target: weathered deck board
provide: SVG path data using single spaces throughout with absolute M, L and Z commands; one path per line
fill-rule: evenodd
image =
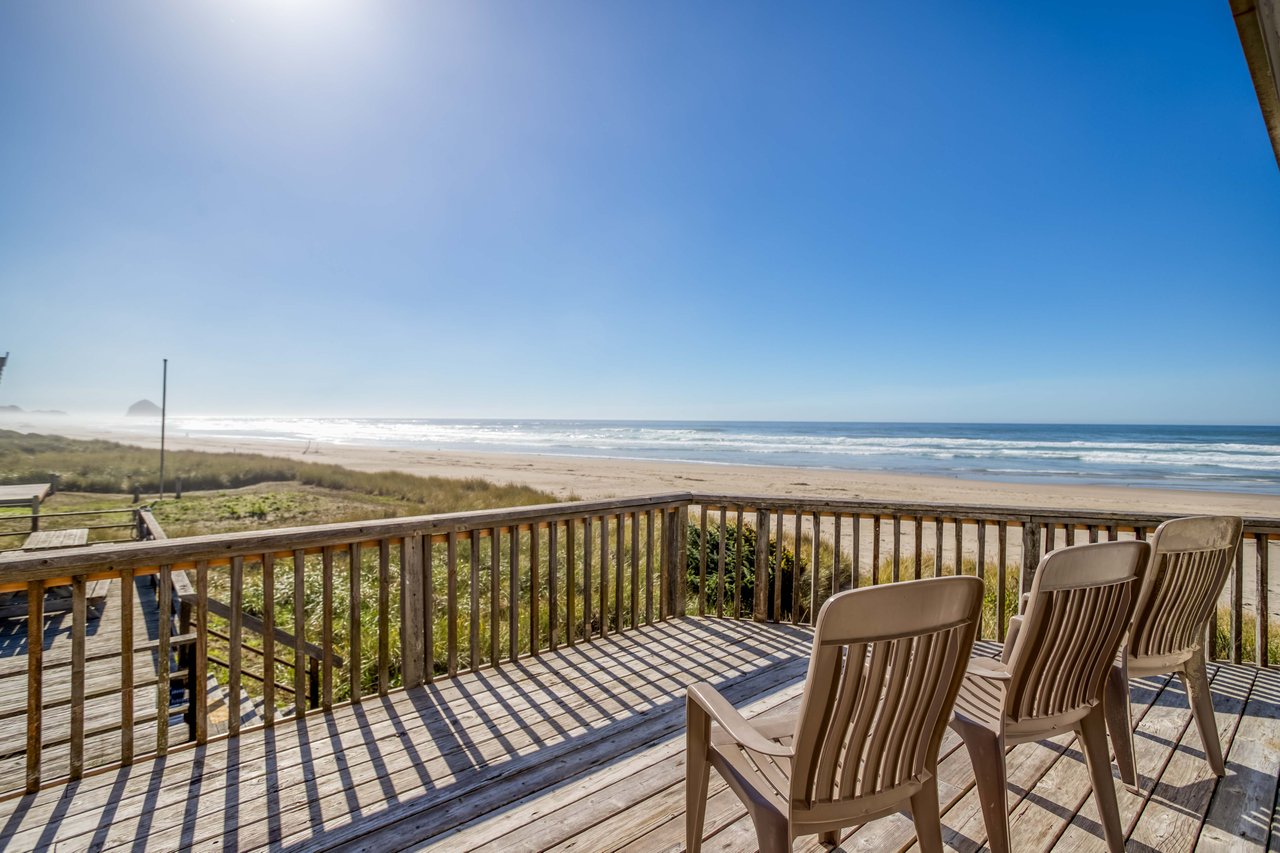
M 83 759 L 86 770 L 120 760 L 121 665 L 120 661 L 122 624 L 120 580 L 98 582 L 104 597 L 102 607 L 88 608 L 85 638 L 85 739 Z M 46 778 L 56 777 L 68 770 L 72 713 L 71 662 L 73 612 L 51 610 L 47 602 L 58 594 L 51 590 L 47 595 L 42 639 L 45 680 L 43 693 L 42 740 L 46 747 L 42 761 Z M 27 654 L 27 618 L 0 618 L 0 774 L 7 778 L 25 766 L 22 738 L 26 730 Z M 157 612 L 150 580 L 141 579 L 134 585 L 132 631 L 134 642 L 134 750 L 139 753 L 155 749 L 155 700 L 156 652 L 152 645 L 157 633 Z
M 808 655 L 808 631 L 787 626 L 690 618 L 671 621 L 413 689 L 261 729 L 116 771 L 0 803 L 0 849 L 116 849 L 351 849 L 651 851 L 683 849 L 684 687 L 695 680 L 711 680 L 751 716 L 794 710 Z M 1208 774 L 1179 682 L 1161 678 L 1135 681 L 1133 693 L 1142 794 L 1120 794 L 1134 849 L 1188 850 L 1194 847 L 1262 850 L 1272 829 L 1280 746 L 1274 731 L 1280 711 L 1280 673 L 1219 664 L 1213 676 L 1213 690 L 1230 776 L 1220 783 Z M 1050 743 L 1021 745 L 1010 752 L 1010 800 L 1020 849 L 1099 848 L 1100 839 L 1081 757 L 1069 736 Z M 971 770 L 958 738 L 947 736 L 939 769 L 948 849 L 976 849 L 986 837 L 973 800 Z M 740 803 L 713 773 L 705 833 L 707 850 L 754 850 L 754 831 Z M 915 842 L 909 819 L 897 814 L 848 834 L 841 850 L 905 850 Z M 1225 816 L 1244 810 L 1248 825 L 1242 829 Z M 817 850 L 816 839 L 805 838 L 794 849 Z

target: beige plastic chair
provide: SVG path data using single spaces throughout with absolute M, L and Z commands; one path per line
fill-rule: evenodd
M 1144 541 L 1123 541 L 1076 546 L 1055 551 L 1047 556 L 1036 573 L 1023 616 L 1013 624 L 1002 661 L 976 659 L 971 663 L 957 698 L 951 725 L 963 738 L 972 762 L 991 851 L 1001 853 L 1009 850 L 1005 747 L 1075 730 L 1083 749 L 1109 850 L 1122 851 L 1124 842 L 1110 766 L 1103 701 L 1105 682 L 1131 616 L 1151 547 Z
M 1129 678 L 1174 673 L 1182 678 L 1210 768 L 1220 778 L 1225 772 L 1209 686 L 1204 647 L 1207 625 L 1231 570 L 1241 538 L 1242 520 L 1238 517 L 1203 517 L 1178 518 L 1161 524 L 1151 538 L 1152 554 L 1139 594 L 1129 635 L 1107 682 L 1107 720 L 1122 781 L 1131 788 L 1138 786 L 1129 701 Z
M 795 837 L 821 832 L 824 841 L 836 843 L 838 830 L 910 807 L 923 851 L 942 850 L 936 771 L 939 746 L 970 654 L 982 602 L 983 584 L 975 577 L 945 577 L 844 592 L 830 598 L 820 610 L 804 692 L 798 713 L 758 725 L 748 721 L 709 684 L 693 684 L 687 694 L 686 844 L 691 853 L 700 850 L 710 769 L 713 765 L 749 809 L 762 853 L 788 852 Z

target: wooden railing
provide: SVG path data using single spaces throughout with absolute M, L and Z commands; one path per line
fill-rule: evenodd
M 1051 550 L 1081 543 L 1146 537 L 1170 515 L 1038 508 L 691 494 L 690 557 L 694 594 L 689 607 L 700 614 L 807 623 L 832 593 L 864 585 L 958 573 L 973 574 L 986 579 L 988 595 L 981 628 L 984 638 L 1003 640 L 1021 593 L 1029 590 L 1038 563 Z M 1243 538 L 1218 618 L 1227 624 L 1209 626 L 1210 655 L 1267 666 L 1275 662 L 1269 615 L 1270 546 L 1280 539 L 1280 518 L 1247 518 Z M 765 575 L 765 585 L 754 582 Z
M 73 618 L 63 639 L 26 644 L 27 727 L 18 790 L 37 788 L 261 726 L 327 711 L 337 705 L 631 630 L 683 614 L 807 623 L 830 594 L 854 586 L 958 572 L 981 575 L 989 585 L 983 635 L 1001 639 L 1017 601 L 1046 551 L 1078 542 L 1150 535 L 1163 516 L 1065 510 L 676 493 L 661 495 L 97 546 L 0 557 L 0 592 L 24 591 L 27 637 L 42 635 L 45 590 L 69 586 Z M 1225 598 L 1225 655 L 1240 661 L 1252 639 L 1259 665 L 1270 665 L 1268 613 L 1269 548 L 1280 535 L 1280 519 L 1246 519 L 1246 540 Z M 119 591 L 90 634 L 86 583 L 111 580 Z M 227 705 L 225 722 L 202 685 L 216 683 Z M 190 685 L 185 703 L 173 703 L 174 684 Z M 256 708 L 249 722 L 241 722 L 242 701 Z M 179 616 L 147 621 L 148 609 Z M 160 530 L 144 510 L 143 529 Z
M 0 592 L 25 591 L 27 637 L 43 634 L 45 590 L 69 585 L 73 604 L 69 635 L 62 646 L 26 643 L 27 726 L 24 759 L 26 790 L 241 732 L 240 702 L 252 698 L 262 727 L 317 711 L 298 697 L 315 696 L 321 713 L 342 702 L 419 684 L 639 627 L 683 612 L 682 575 L 674 558 L 683 548 L 685 494 L 586 502 L 69 549 L 0 557 Z M 108 631 L 100 621 L 89 634 L 85 584 L 100 580 L 115 581 L 119 595 L 110 608 L 116 620 Z M 156 618 L 154 637 L 137 635 L 148 610 L 136 606 L 143 595 L 158 614 L 171 614 L 184 599 L 192 606 L 189 625 Z M 203 688 L 213 674 L 226 698 L 225 723 Z M 46 692 L 66 691 L 65 712 L 46 718 Z M 118 691 L 97 688 L 102 667 L 118 667 Z M 175 680 L 190 686 L 186 705 L 173 705 Z M 175 733 L 171 718 L 190 722 Z

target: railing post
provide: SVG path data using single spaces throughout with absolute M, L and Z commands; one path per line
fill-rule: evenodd
M 767 601 L 769 585 L 768 557 L 769 515 L 767 511 L 757 509 L 755 528 L 756 538 L 755 575 L 753 587 L 753 620 L 759 622 L 767 621 Z
M 1022 555 L 1021 578 L 1021 590 L 1023 594 L 1030 592 L 1034 578 L 1040 559 L 1041 541 L 1039 524 L 1027 517 L 1022 519 Z
M 425 574 L 424 545 L 422 535 L 406 535 L 402 541 L 401 564 L 401 629 L 400 633 L 402 678 L 405 688 L 422 685 L 424 679 L 426 634 L 425 625 Z
M 31 501 L 31 532 L 39 532 L 40 501 L 39 497 L 33 497 Z
M 688 505 L 664 511 L 663 571 L 666 579 L 663 589 L 665 600 L 664 614 L 666 618 L 686 616 L 686 586 L 685 545 Z

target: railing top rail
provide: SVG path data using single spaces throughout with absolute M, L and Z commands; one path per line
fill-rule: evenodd
M 1052 507 L 1021 507 L 996 505 L 847 499 L 806 496 L 775 496 L 720 494 L 695 492 L 690 494 L 690 502 L 697 505 L 742 507 L 746 509 L 793 510 L 808 512 L 914 517 L 914 516 L 1025 522 L 1142 526 L 1153 528 L 1165 521 L 1188 513 L 1137 513 L 1125 511 Z M 1244 517 L 1245 531 L 1280 535 L 1280 517 Z
M 71 548 L 53 552 L 0 554 L 0 586 L 66 577 L 79 571 L 109 572 L 166 565 L 187 565 L 202 560 L 224 560 L 237 556 L 284 552 L 415 535 L 436 535 L 532 523 L 543 523 L 643 508 L 679 507 L 691 504 L 808 512 L 1000 521 L 1154 527 L 1177 514 L 1135 513 L 1109 510 L 840 499 L 811 496 L 772 496 L 673 492 L 602 500 L 553 503 L 527 506 L 201 536 Z M 1245 517 L 1245 532 L 1280 537 L 1280 518 Z
M 127 568 L 144 568 L 162 565 L 183 565 L 204 560 L 222 560 L 230 557 L 284 552 L 415 535 L 433 535 L 561 520 L 643 508 L 650 509 L 688 505 L 689 493 L 682 492 L 590 501 L 568 502 L 398 518 L 132 542 L 108 547 L 88 546 L 38 553 L 16 552 L 0 556 L 0 586 L 60 578 L 85 571 L 110 573 Z

